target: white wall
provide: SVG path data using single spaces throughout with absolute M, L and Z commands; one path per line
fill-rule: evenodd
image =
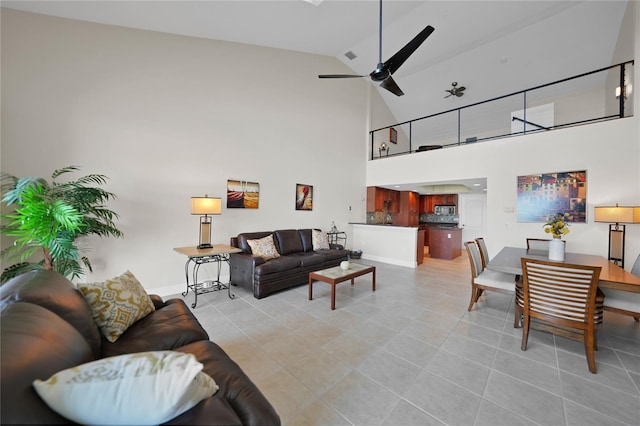
M 260 205 L 258 210 L 226 209 L 213 219 L 213 241 L 228 244 L 229 238 L 241 232 L 310 227 L 328 229 L 333 220 L 340 229 L 350 232 L 347 222 L 364 214 L 364 187 L 370 95 L 366 80 L 330 81 L 317 79 L 318 70 L 347 68 L 338 61 L 328 57 L 95 24 L 2 9 L 2 171 L 19 176 L 50 176 L 55 169 L 70 165 L 81 165 L 83 174 L 102 173 L 110 178 L 107 188 L 119 197 L 108 206 L 121 216 L 117 226 L 126 234 L 123 239 L 91 239 L 87 243 L 94 270 L 86 280 L 102 280 L 130 269 L 150 291 L 165 292 L 169 286 L 184 282 L 183 266 L 186 259 L 172 249 L 198 243 L 198 216 L 190 216 L 190 196 L 225 196 L 227 178 L 246 180 L 260 183 Z M 295 183 L 314 185 L 314 211 L 294 211 Z
M 487 225 L 485 238 L 490 252 L 493 256 L 505 245 L 524 247 L 526 237 L 546 237 L 541 223 L 517 223 L 517 176 L 539 173 L 587 170 L 587 224 L 571 224 L 571 232 L 566 238 L 567 250 L 606 256 L 608 248 L 608 224 L 593 222 L 593 207 L 600 205 L 640 205 L 640 148 L 639 121 L 637 117 L 624 119 L 548 132 L 479 143 L 368 162 L 367 167 L 367 186 L 475 178 L 487 178 Z M 630 269 L 633 262 L 640 252 L 640 225 L 627 225 L 626 269 Z

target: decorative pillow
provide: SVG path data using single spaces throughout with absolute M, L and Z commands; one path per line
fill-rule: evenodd
M 219 388 L 211 377 L 202 371 L 203 365 L 191 354 L 172 351 L 150 351 L 123 355 L 105 358 L 58 372 L 45 381 L 36 380 L 32 383 L 36 391 L 49 407 L 66 418 L 81 424 L 148 425 L 164 423 L 193 407 L 203 399 L 212 396 Z
M 269 235 L 260 239 L 247 240 L 247 242 L 251 248 L 254 255 L 262 257 L 266 260 L 274 259 L 280 257 L 280 256 L 275 246 L 272 233 Z
M 101 331 L 108 341 L 114 342 L 134 323 L 155 310 L 153 302 L 140 283 L 131 272 L 128 271 L 119 276 L 102 282 L 78 284 L 78 289 L 87 301 L 92 312 L 93 318 Z
M 328 238 L 326 232 L 314 229 L 312 232 L 312 242 L 313 250 L 330 249 Z

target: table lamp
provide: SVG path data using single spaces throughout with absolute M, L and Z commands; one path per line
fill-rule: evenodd
M 205 193 L 205 197 L 191 197 L 191 215 L 201 215 L 200 222 L 200 229 L 198 249 L 212 248 L 211 239 L 211 218 L 209 215 L 221 215 L 221 198 L 217 197 L 209 197 Z
M 640 223 L 640 206 L 627 207 L 616 204 L 615 206 L 598 206 L 594 209 L 596 222 L 609 222 L 609 248 L 608 259 L 613 261 L 617 266 L 620 261 L 620 266 L 624 269 L 625 233 L 625 227 L 624 223 Z

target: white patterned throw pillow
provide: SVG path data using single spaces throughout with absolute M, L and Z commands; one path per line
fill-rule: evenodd
M 328 238 L 326 232 L 319 230 L 314 229 L 312 232 L 312 242 L 313 250 L 330 249 Z
M 78 284 L 78 289 L 88 303 L 95 321 L 102 333 L 108 341 L 114 342 L 134 323 L 155 310 L 153 302 L 140 283 L 131 272 L 127 271 L 123 274 L 103 282 Z
M 173 351 L 152 351 L 110 357 L 87 363 L 58 372 L 46 380 L 36 380 L 32 383 L 36 391 L 49 407 L 64 417 L 80 424 L 141 425 L 157 425 L 168 421 L 193 407 L 202 400 L 211 396 L 219 389 L 213 378 L 202 371 L 203 365 L 191 354 Z
M 254 255 L 262 257 L 266 260 L 274 259 L 280 257 L 280 256 L 275 246 L 272 233 L 264 238 L 251 240 L 247 240 L 247 242 L 251 248 Z

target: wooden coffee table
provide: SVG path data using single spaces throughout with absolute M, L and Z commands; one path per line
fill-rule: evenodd
M 309 300 L 313 299 L 312 293 L 314 280 L 322 281 L 331 285 L 331 309 L 335 311 L 335 304 L 336 284 L 349 280 L 351 280 L 351 285 L 354 285 L 354 279 L 368 273 L 372 273 L 372 291 L 375 291 L 376 272 L 375 267 L 361 264 L 351 263 L 350 268 L 351 269 L 345 270 L 338 266 L 309 273 Z

